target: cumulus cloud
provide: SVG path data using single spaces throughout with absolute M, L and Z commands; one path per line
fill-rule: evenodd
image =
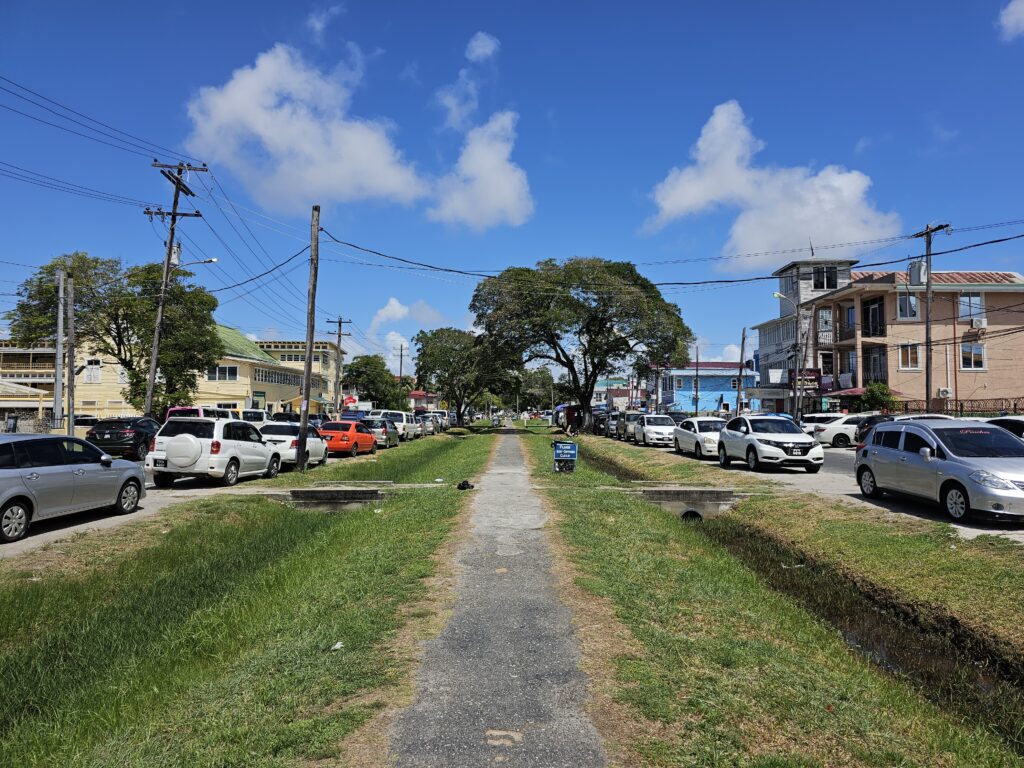
M 519 226 L 532 216 L 534 205 L 525 171 L 510 159 L 516 136 L 517 112 L 505 111 L 494 114 L 486 124 L 474 128 L 468 133 L 455 169 L 438 181 L 435 205 L 426 212 L 430 219 L 453 224 L 462 224 L 479 231 L 500 224 Z
M 410 305 L 406 305 L 394 297 L 390 297 L 384 306 L 379 309 L 374 315 L 369 326 L 367 333 L 370 339 L 376 341 L 378 332 L 382 326 L 400 321 L 409 318 L 419 324 L 421 328 L 437 327 L 444 322 L 444 315 L 422 299 L 417 301 Z
M 695 343 L 690 345 L 689 349 L 691 362 L 696 360 L 696 352 L 699 346 L 699 357 L 701 362 L 738 362 L 740 358 L 741 352 L 739 345 L 734 344 L 730 344 L 723 346 L 710 344 L 707 340 L 702 337 L 698 337 Z
M 318 42 L 322 40 L 323 34 L 332 19 L 341 13 L 345 9 L 341 4 L 337 4 L 312 11 L 307 17 L 306 24 Z
M 386 350 L 384 356 L 391 371 L 397 374 L 401 369 L 404 375 L 412 375 L 415 371 L 415 364 L 411 356 L 410 341 L 400 333 L 393 331 L 386 334 L 383 344 Z M 404 354 L 400 351 L 404 346 Z
M 465 130 L 478 107 L 479 85 L 474 75 L 467 69 L 461 69 L 456 81 L 439 89 L 436 94 L 436 100 L 445 112 L 445 126 L 458 131 Z
M 1011 0 L 1001 11 L 997 23 L 1003 41 L 1009 42 L 1019 37 L 1024 36 L 1024 0 Z
M 466 58 L 470 61 L 476 63 L 484 61 L 496 54 L 500 47 L 500 41 L 494 36 L 482 31 L 479 31 L 473 35 L 467 45 L 465 53 Z
M 257 57 L 254 64 L 236 70 L 224 85 L 203 87 L 187 106 L 193 128 L 187 142 L 189 151 L 227 168 L 243 182 L 251 196 L 266 208 L 291 213 L 305 211 L 311 203 L 351 202 L 373 199 L 408 204 L 428 194 L 429 186 L 392 143 L 390 123 L 350 116 L 352 92 L 362 79 L 364 58 L 358 46 L 348 44 L 348 60 L 326 73 L 306 63 L 297 51 L 280 43 Z
M 765 145 L 753 135 L 740 105 L 734 100 L 716 106 L 691 151 L 691 165 L 673 168 L 651 193 L 658 210 L 644 227 L 651 232 L 679 219 L 725 207 L 739 209 L 722 252 L 729 254 L 780 250 L 805 246 L 807 242 L 834 243 L 894 236 L 900 232 L 900 221 L 896 214 L 879 211 L 867 196 L 872 180 L 861 172 L 830 164 L 817 172 L 805 166 L 783 167 L 755 166 L 752 159 Z M 767 255 L 723 262 L 726 269 L 740 270 L 779 265 L 787 256 Z

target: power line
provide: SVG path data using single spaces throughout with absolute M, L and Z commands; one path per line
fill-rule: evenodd
M 156 204 L 70 182 L 15 165 L 1 160 L 0 165 L 15 171 L 10 171 L 0 167 L 0 174 L 15 179 L 43 187 L 91 198 L 122 204 L 141 207 L 155 206 Z
M 23 116 L 38 122 L 96 142 L 120 150 L 151 159 L 152 152 L 142 152 L 95 137 L 38 117 L 6 105 L 0 103 L 0 108 L 4 109 Z
M 311 246 L 307 245 L 306 246 L 278 264 L 273 266 L 267 270 L 246 280 L 227 286 L 211 289 L 211 293 L 227 290 L 258 280 L 276 270 L 281 268 L 308 250 Z

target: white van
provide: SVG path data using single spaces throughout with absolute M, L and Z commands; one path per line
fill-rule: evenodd
M 259 429 L 273 421 L 272 416 L 268 411 L 257 409 L 244 409 L 241 413 L 241 420 L 251 423 Z
M 407 441 L 414 439 L 422 434 L 422 428 L 411 413 L 393 410 L 388 410 L 380 409 L 371 411 L 369 415 L 373 418 L 382 418 L 393 422 L 396 426 L 399 432 L 400 440 Z

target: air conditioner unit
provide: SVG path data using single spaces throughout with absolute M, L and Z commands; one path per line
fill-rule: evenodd
M 971 318 L 971 329 L 987 329 L 987 318 Z
M 953 392 L 951 388 L 943 387 L 938 389 L 938 396 L 943 399 L 948 399 L 952 396 Z

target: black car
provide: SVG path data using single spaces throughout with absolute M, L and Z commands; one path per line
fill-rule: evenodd
M 869 416 L 863 419 L 855 431 L 854 443 L 858 445 L 863 444 L 872 428 L 877 424 L 894 420 L 895 416 L 878 414 Z
M 103 419 L 96 422 L 86 434 L 86 440 L 110 455 L 115 456 L 129 457 L 139 461 L 144 460 L 149 450 L 151 440 L 162 426 L 153 419 L 146 417 L 122 417 L 111 419 Z

